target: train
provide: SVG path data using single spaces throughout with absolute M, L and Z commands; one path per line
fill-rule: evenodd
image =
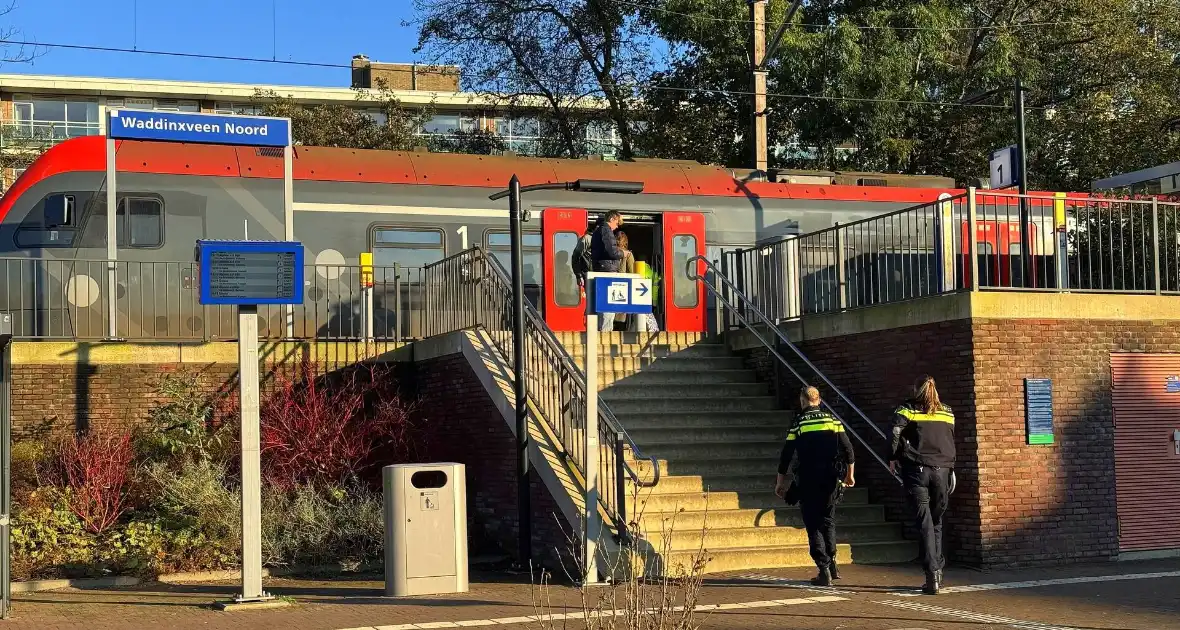
M 413 337 L 413 323 L 392 322 L 419 269 L 478 243 L 506 264 L 509 248 L 507 200 L 489 201 L 515 174 L 523 184 L 593 180 L 641 182 L 639 195 L 552 190 L 529 192 L 522 200 L 532 218 L 525 226 L 523 245 L 526 290 L 553 330 L 580 330 L 584 325 L 581 297 L 570 292 L 568 265 L 575 243 L 597 217 L 613 209 L 622 213 L 635 257 L 650 263 L 670 288 L 687 281 L 681 261 L 698 254 L 720 259 L 723 253 L 962 194 L 950 179 L 899 175 L 785 172 L 769 177 L 691 162 L 652 160 L 620 162 L 295 146 L 292 167 L 293 202 L 290 219 L 284 211 L 284 162 L 282 149 L 122 140 L 116 143 L 118 264 L 111 288 L 106 260 L 106 138 L 99 136 L 70 139 L 50 148 L 26 169 L 0 199 L 0 290 L 19 337 L 232 338 L 233 314 L 198 305 L 194 249 L 198 239 L 284 239 L 288 220 L 315 270 L 308 272 L 296 336 L 354 336 L 363 307 L 358 297 L 360 254 L 370 252 L 377 269 L 396 269 L 397 296 L 379 301 L 380 330 Z M 662 291 L 657 311 L 664 331 L 705 330 L 707 295 L 694 291 Z M 291 335 L 278 314 L 262 314 L 264 335 Z M 108 288 L 116 294 L 116 327 L 110 326 Z

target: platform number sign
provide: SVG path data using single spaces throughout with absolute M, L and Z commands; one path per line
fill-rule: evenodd
M 1011 187 L 1017 183 L 1019 176 L 1019 170 L 1016 159 L 1016 146 L 1012 145 L 993 152 L 990 159 L 990 172 L 989 184 L 991 189 L 999 189 Z

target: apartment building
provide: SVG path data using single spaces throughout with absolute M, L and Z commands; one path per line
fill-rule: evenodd
M 458 131 L 489 130 L 501 136 L 510 150 L 525 156 L 537 152 L 541 131 L 537 118 L 524 115 L 507 116 L 492 98 L 460 91 L 460 71 L 458 67 L 375 62 L 360 54 L 351 60 L 351 85 L 338 87 L 288 86 L 18 74 L 0 74 L 0 153 L 5 187 L 23 172 L 24 156 L 35 154 L 53 144 L 73 137 L 105 134 L 106 111 L 111 108 L 254 115 L 261 113 L 256 98 L 258 91 L 270 91 L 308 105 L 338 103 L 356 107 L 382 122 L 375 87 L 383 82 L 406 107 L 432 107 L 435 116 L 419 130 L 423 136 L 452 134 Z M 586 134 L 594 152 L 610 157 L 616 142 L 615 132 L 608 125 L 593 125 Z

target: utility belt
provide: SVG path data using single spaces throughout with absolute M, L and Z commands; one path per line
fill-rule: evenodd
M 913 471 L 920 474 L 926 469 L 937 471 L 941 470 L 945 467 L 934 466 L 928 466 L 907 460 L 901 460 L 901 467 L 903 471 Z M 948 471 L 947 494 L 953 493 L 957 484 L 957 480 L 954 469 L 950 467 L 946 467 Z

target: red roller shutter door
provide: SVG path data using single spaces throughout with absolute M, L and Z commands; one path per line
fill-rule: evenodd
M 1180 354 L 1112 353 L 1111 358 L 1114 414 L 1117 511 L 1120 528 L 1120 552 L 1180 548 L 1180 456 L 1176 455 L 1174 432 L 1180 428 L 1180 383 L 1176 381 L 1169 392 L 1169 377 L 1180 377 Z

